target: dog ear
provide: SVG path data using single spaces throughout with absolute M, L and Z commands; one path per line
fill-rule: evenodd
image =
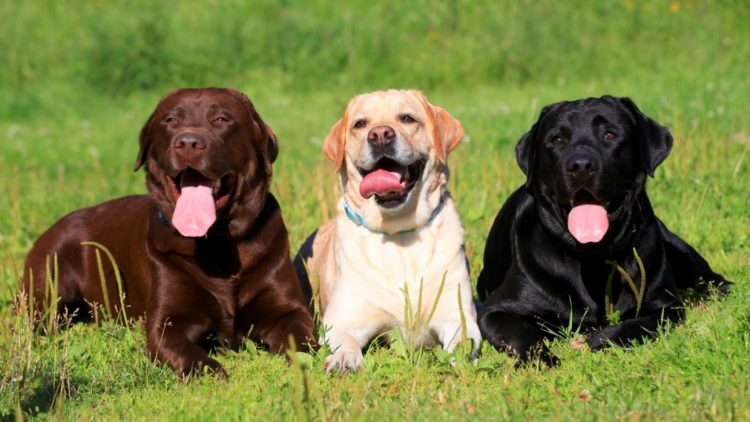
M 653 177 L 656 169 L 660 163 L 664 161 L 668 155 L 673 145 L 673 138 L 668 129 L 642 113 L 631 99 L 626 97 L 617 99 L 619 103 L 631 113 L 635 120 L 636 128 L 636 134 L 638 137 L 638 146 L 642 168 L 649 176 Z
M 257 144 L 264 167 L 265 173 L 268 177 L 272 175 L 272 164 L 277 158 L 279 149 L 277 137 L 271 128 L 263 121 L 255 110 L 251 103 L 249 103 L 252 117 L 258 128 L 260 136 L 262 140 Z
M 546 106 L 542 109 L 538 118 L 529 131 L 522 136 L 517 142 L 515 149 L 517 163 L 527 177 L 527 181 L 531 179 L 532 174 L 536 157 L 536 143 L 535 141 L 538 135 L 540 123 L 549 111 L 555 104 Z
M 536 157 L 537 139 L 539 135 L 542 120 L 554 109 L 563 103 L 555 103 L 543 107 L 536 122 L 532 125 L 531 129 L 520 138 L 517 143 L 515 149 L 517 163 L 527 177 L 527 185 L 532 178 L 534 170 Z
M 153 111 L 141 129 L 139 137 L 139 150 L 134 166 L 133 171 L 138 171 L 145 163 L 147 159 L 148 152 L 151 142 L 149 135 L 150 128 L 152 121 L 156 114 L 158 107 Z
M 446 162 L 448 154 L 459 145 L 464 136 L 464 129 L 462 123 L 443 108 L 430 103 L 422 92 L 417 90 L 409 90 L 419 100 L 426 112 L 432 124 L 432 132 L 433 146 L 436 152 L 437 158 L 442 162 Z
M 257 127 L 262 140 L 259 144 L 260 154 L 264 164 L 264 169 L 267 176 L 272 176 L 272 163 L 276 160 L 279 151 L 278 138 L 270 127 L 263 120 L 255 108 L 251 100 L 243 93 L 234 89 L 228 89 L 229 92 L 241 100 L 251 119 Z
M 443 162 L 447 161 L 448 153 L 455 149 L 464 137 L 464 129 L 462 123 L 451 115 L 441 107 L 430 104 L 434 121 L 433 122 L 435 128 L 433 138 L 435 143 L 437 158 Z
M 272 163 L 274 163 L 278 155 L 279 150 L 278 139 L 274 132 L 269 126 L 264 123 L 261 123 L 262 127 L 262 132 L 265 132 L 265 136 L 267 139 L 263 153 L 264 158 L 264 162 L 266 174 L 270 176 L 272 173 Z
M 326 155 L 336 166 L 336 170 L 340 169 L 344 162 L 345 148 L 345 138 L 347 117 L 345 112 L 345 116 L 337 121 L 331 128 L 323 143 L 323 150 Z
M 139 139 L 139 152 L 134 165 L 134 171 L 136 171 L 146 163 L 148 155 L 148 152 L 151 146 L 151 141 L 149 134 L 153 121 L 163 102 L 168 98 L 184 90 L 179 88 L 178 88 L 170 91 L 162 97 L 154 110 L 144 124 L 140 132 Z
M 530 179 L 530 172 L 533 167 L 534 154 L 533 147 L 533 140 L 535 137 L 537 124 L 535 123 L 530 130 L 519 139 L 515 147 L 515 151 L 517 163 L 523 172 Z

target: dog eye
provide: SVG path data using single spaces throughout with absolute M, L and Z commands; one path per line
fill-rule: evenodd
M 614 132 L 610 131 L 606 131 L 603 136 L 604 140 L 610 141 L 616 138 L 616 134 Z
M 411 123 L 416 123 L 417 121 L 415 117 L 409 114 L 403 114 L 399 116 L 399 118 L 401 122 L 406 124 Z
M 559 136 L 552 136 L 554 137 L 550 138 L 549 143 L 553 144 L 554 145 L 559 145 L 563 143 L 563 141 L 561 137 Z
M 223 116 L 215 116 L 213 120 L 214 123 L 225 123 L 229 122 L 229 119 L 227 117 Z
M 176 121 L 177 120 L 176 117 L 172 116 L 167 116 L 164 120 L 165 123 L 171 123 Z
M 367 123 L 367 120 L 365 119 L 359 119 L 357 120 L 356 120 L 353 126 L 355 128 L 360 129 L 365 127 Z

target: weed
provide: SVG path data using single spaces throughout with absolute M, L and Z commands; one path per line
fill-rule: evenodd
M 638 318 L 645 293 L 646 287 L 646 275 L 644 266 L 642 260 L 634 246 L 633 253 L 639 270 L 640 278 L 640 282 L 638 287 L 629 273 L 615 261 L 611 261 L 612 269 L 606 282 L 605 295 L 605 311 L 607 318 L 611 324 L 616 325 L 620 320 L 619 312 L 614 311 L 614 306 L 612 302 L 612 281 L 614 276 L 615 270 L 621 275 L 630 289 L 636 301 L 636 309 L 635 318 Z
M 403 332 L 401 327 L 396 327 L 393 329 L 391 346 L 398 353 L 412 363 L 418 365 L 423 353 L 423 344 L 430 334 L 430 323 L 433 317 L 442 294 L 445 284 L 447 273 L 446 271 L 441 278 L 441 282 L 431 306 L 430 310 L 425 316 L 422 302 L 423 298 L 424 279 L 420 279 L 416 307 L 413 303 L 408 283 L 405 283 L 401 290 L 404 295 L 404 321 Z
M 119 322 L 125 324 L 129 323 L 127 316 L 125 301 L 125 291 L 123 287 L 123 283 L 121 274 L 119 268 L 115 259 L 111 252 L 103 245 L 99 243 L 91 241 L 80 242 L 84 246 L 91 246 L 95 247 L 95 254 L 105 308 L 108 317 L 115 319 Z M 119 308 L 112 308 L 110 304 L 110 296 L 107 287 L 107 282 L 101 257 L 100 251 L 104 252 L 108 258 L 114 274 L 117 288 L 117 297 L 119 300 Z

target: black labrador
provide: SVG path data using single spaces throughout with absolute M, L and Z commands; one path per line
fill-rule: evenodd
M 517 143 L 516 152 L 518 164 L 527 176 L 527 182 L 511 195 L 500 211 L 490 231 L 485 249 L 484 264 L 477 286 L 479 297 L 484 303 L 478 318 L 483 337 L 496 347 L 525 360 L 539 350 L 544 361 L 551 362 L 541 340 L 551 337 L 570 324 L 586 332 L 589 349 L 597 350 L 610 344 L 624 345 L 654 335 L 664 321 L 681 322 L 685 308 L 677 289 L 693 288 L 706 293 L 712 285 L 725 294 L 730 282 L 713 271 L 702 256 L 664 225 L 655 215 L 645 190 L 646 179 L 667 156 L 672 146 L 672 136 L 667 129 L 643 114 L 630 99 L 605 96 L 549 105 L 543 109 L 537 122 Z

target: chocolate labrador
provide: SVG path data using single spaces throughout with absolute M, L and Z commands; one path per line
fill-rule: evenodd
M 480 312 L 479 325 L 483 335 L 492 345 L 526 359 L 546 339 L 570 324 L 587 332 L 587 343 L 593 351 L 612 343 L 622 345 L 656 334 L 660 325 L 666 321 L 679 322 L 685 314 L 678 289 L 693 288 L 703 291 L 713 282 L 721 292 L 726 292 L 730 283 L 711 269 L 706 261 L 689 245 L 670 231 L 655 215 L 645 190 L 646 179 L 668 155 L 672 145 L 672 137 L 668 130 L 643 114 L 629 98 L 605 97 L 552 104 L 544 108 L 538 120 L 516 145 L 517 162 L 527 176 L 527 182 L 507 199 L 491 229 L 485 249 L 484 266 L 478 281 L 478 294 L 484 305 Z
M 224 374 L 223 367 L 206 353 L 214 346 L 238 349 L 247 335 L 273 352 L 285 351 L 291 335 L 302 350 L 313 337 L 313 325 L 289 257 L 288 238 L 279 205 L 269 190 L 273 162 L 277 154 L 277 139 L 245 95 L 232 89 L 177 89 L 163 98 L 140 131 L 140 147 L 134 170 L 145 166 L 149 194 L 124 197 L 73 212 L 57 222 L 37 240 L 26 259 L 23 289 L 32 291 L 38 318 L 52 302 L 45 295 L 48 280 L 58 278 L 58 311 L 79 320 L 90 320 L 101 305 L 109 304 L 113 315 L 121 314 L 114 266 L 104 258 L 104 286 L 100 278 L 94 247 L 83 242 L 95 242 L 104 246 L 113 256 L 122 279 L 127 317 L 145 317 L 148 353 L 181 374 L 199 373 L 205 368 Z M 46 274 L 47 260 L 56 255 L 58 274 Z

